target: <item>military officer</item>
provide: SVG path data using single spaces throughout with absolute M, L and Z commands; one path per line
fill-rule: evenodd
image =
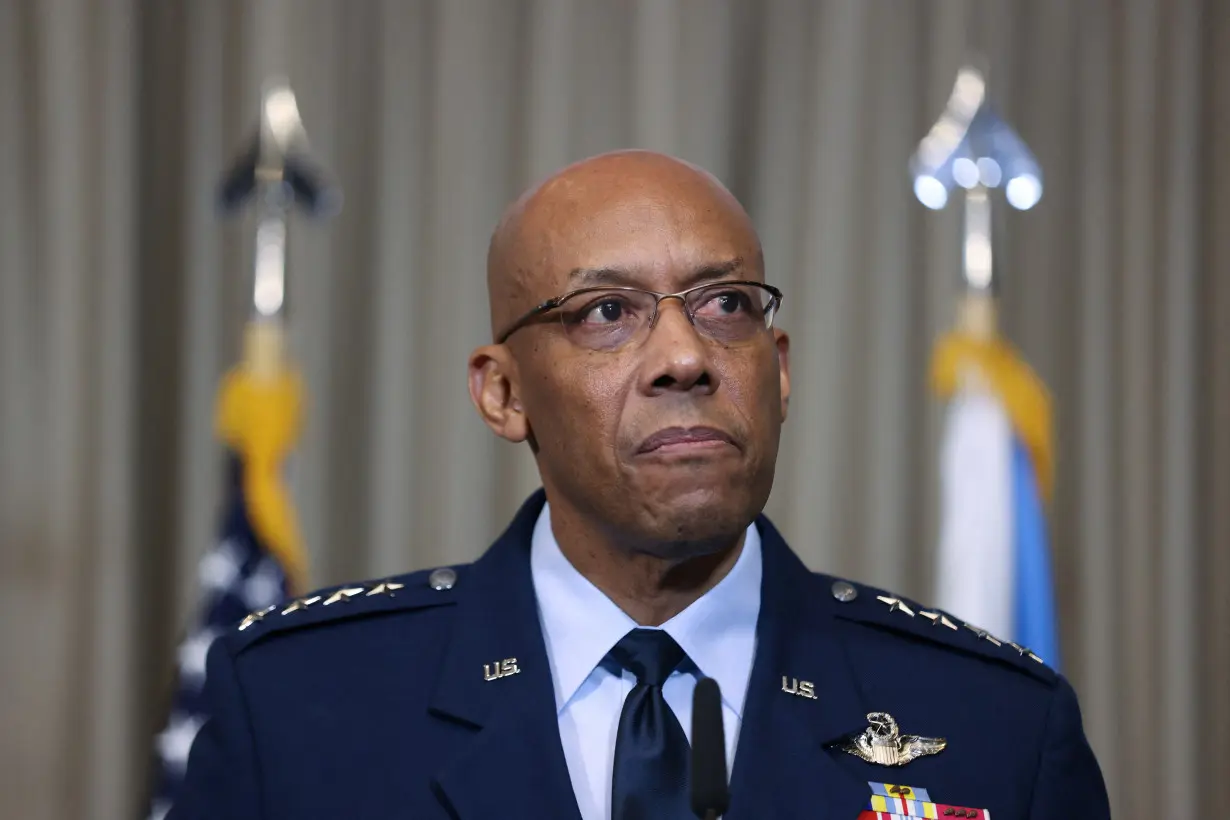
M 1029 652 L 943 613 L 876 589 L 808 571 L 764 516 L 790 391 L 789 338 L 773 321 L 783 294 L 767 282 L 758 235 L 735 198 L 707 172 L 657 153 L 629 151 L 598 156 L 562 170 L 511 205 L 494 232 L 487 263 L 493 339 L 469 357 L 469 391 L 481 418 L 497 435 L 532 448 L 543 485 L 477 563 L 340 586 L 252 616 L 210 650 L 207 685 L 212 712 L 190 755 L 185 790 L 170 817 L 287 820 L 310 817 L 521 818 L 583 820 L 691 817 L 688 795 L 692 694 L 700 677 L 717 680 L 730 776 L 728 818 L 994 817 L 998 820 L 1110 817 L 1106 792 L 1070 685 Z

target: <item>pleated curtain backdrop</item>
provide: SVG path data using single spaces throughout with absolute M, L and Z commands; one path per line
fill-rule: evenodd
M 926 393 L 928 346 L 951 322 L 959 268 L 959 209 L 930 213 L 913 201 L 904 163 L 941 108 L 968 48 L 988 56 L 994 100 L 1040 157 L 1047 193 L 1032 212 L 999 214 L 1005 328 L 1055 392 L 1059 458 L 1053 534 L 1066 669 L 1082 697 L 1087 728 L 1105 770 L 1118 818 L 1197 817 L 1219 808 L 1230 749 L 1230 244 L 1230 5 L 1218 0 L 857 0 L 278 0 L 150 3 L 133 0 L 0 0 L 0 797 L 0 814 L 28 819 L 138 816 L 150 778 L 151 738 L 166 715 L 176 645 L 196 600 L 196 564 L 216 530 L 224 460 L 210 428 L 218 376 L 237 359 L 247 301 L 252 219 L 220 219 L 210 199 L 218 177 L 252 129 L 261 78 L 284 71 L 295 87 L 315 152 L 342 180 L 347 204 L 334 222 L 292 225 L 290 298 L 295 352 L 311 389 L 308 422 L 292 471 L 317 585 L 475 558 L 537 481 L 527 452 L 493 440 L 467 403 L 464 357 L 489 334 L 483 269 L 487 237 L 503 204 L 529 183 L 569 161 L 614 147 L 641 146 L 675 153 L 714 170 L 746 204 L 763 233 L 770 281 L 784 288 L 795 389 L 770 512 L 808 564 L 927 599 L 932 590 L 939 408 Z

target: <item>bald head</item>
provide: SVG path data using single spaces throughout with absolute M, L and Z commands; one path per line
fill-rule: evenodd
M 613 550 L 678 559 L 718 553 L 737 541 L 768 498 L 788 393 L 787 336 L 770 325 L 780 292 L 765 283 L 761 246 L 745 210 L 713 176 L 680 160 L 642 150 L 602 155 L 567 167 L 518 199 L 503 216 L 490 243 L 488 277 L 495 344 L 480 346 L 469 358 L 471 399 L 490 428 L 507 441 L 530 443 L 550 505 L 553 531 L 561 542 L 595 555 L 601 540 Z M 534 307 L 582 291 L 540 313 Z M 654 300 L 645 294 L 680 294 L 680 299 Z
M 713 175 L 687 162 L 658 153 L 637 150 L 601 154 L 566 167 L 519 197 L 504 213 L 493 234 L 489 248 L 487 272 L 493 334 L 497 336 L 533 306 L 568 289 L 570 276 L 580 267 L 604 265 L 613 239 L 642 249 L 635 260 L 648 280 L 656 268 L 679 262 L 665 257 L 679 251 L 666 235 L 703 226 L 729 234 L 732 244 L 745 249 L 737 255 L 749 279 L 763 280 L 763 258 L 758 238 L 747 214 L 737 200 Z

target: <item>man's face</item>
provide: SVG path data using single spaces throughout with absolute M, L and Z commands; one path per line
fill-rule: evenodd
M 555 315 L 516 331 L 507 343 L 516 362 L 516 392 L 537 449 L 538 464 L 549 498 L 562 500 L 623 538 L 674 551 L 738 534 L 763 507 L 770 492 L 788 388 L 785 335 L 764 328 L 744 341 L 725 344 L 705 337 L 690 322 L 679 299 L 663 300 L 655 324 L 615 350 L 593 350 L 576 343 Z M 679 292 L 711 278 L 763 282 L 762 256 L 757 238 L 737 204 L 711 181 L 685 166 L 667 166 L 639 179 L 628 171 L 585 179 L 532 206 L 521 229 L 524 241 L 518 267 L 529 270 L 526 286 L 533 304 L 595 283 L 627 285 L 663 293 Z

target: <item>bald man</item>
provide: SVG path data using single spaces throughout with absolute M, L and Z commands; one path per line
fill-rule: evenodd
M 770 493 L 790 389 L 788 336 L 773 324 L 783 294 L 766 282 L 762 249 L 750 219 L 714 177 L 681 161 L 643 151 L 596 156 L 563 170 L 510 205 L 491 241 L 488 266 L 493 341 L 469 357 L 469 392 L 482 420 L 496 435 L 531 448 L 543 483 L 478 562 L 333 588 L 249 617 L 210 652 L 207 687 L 212 715 L 193 744 L 184 794 L 170 817 L 287 820 L 316 817 L 609 820 L 677 820 L 690 817 L 846 819 L 891 817 L 1108 818 L 1107 797 L 1070 685 L 1026 650 L 900 596 L 808 571 L 761 512 Z

